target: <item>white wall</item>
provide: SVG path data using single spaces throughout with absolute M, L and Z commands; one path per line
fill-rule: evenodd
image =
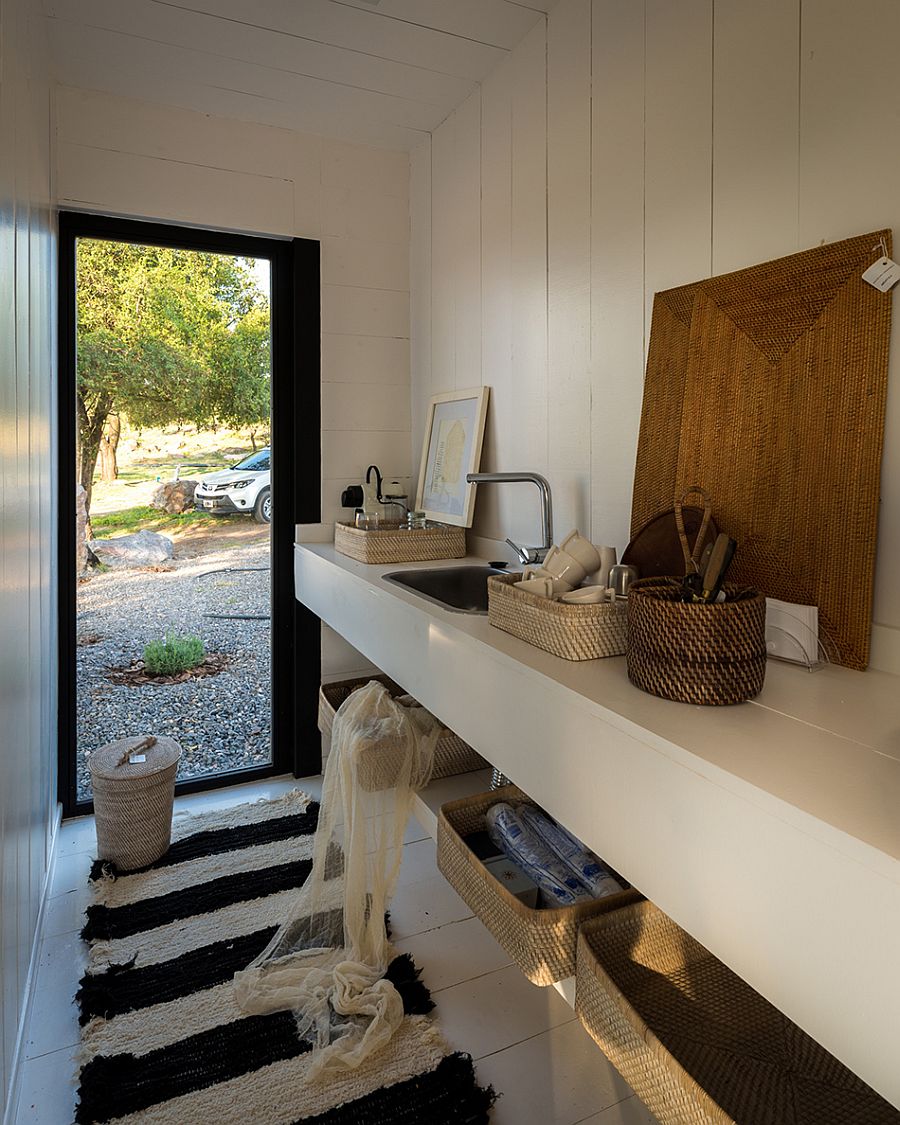
M 50 155 L 50 93 L 42 44 L 43 22 L 27 0 L 4 0 L 0 7 L 0 640 L 0 712 L 3 730 L 0 745 L 0 1046 L 0 1088 L 4 1105 L 9 1097 L 36 926 L 47 873 L 55 806 L 56 657 L 54 412 L 53 387 L 55 320 L 55 237 L 51 206 Z
M 494 389 L 483 467 L 490 470 L 531 469 L 546 473 L 553 487 L 557 531 L 590 527 L 593 541 L 626 544 L 643 375 L 654 292 L 883 226 L 900 229 L 899 158 L 892 143 L 900 105 L 890 54 L 900 34 L 900 7 L 888 0 L 804 3 L 790 0 L 560 0 L 546 19 L 411 158 L 412 263 L 413 449 L 417 457 L 427 400 L 431 393 L 485 383 Z M 900 550 L 900 360 L 895 333 L 882 486 L 882 508 L 875 608 L 874 662 L 900 670 L 900 590 L 890 558 Z M 480 489 L 476 530 L 489 537 L 534 542 L 538 532 L 536 491 L 522 485 Z
M 410 469 L 408 155 L 91 91 L 62 87 L 57 90 L 59 206 L 276 236 L 300 236 L 322 240 L 322 392 L 323 526 L 303 528 L 303 538 L 330 537 L 333 520 L 348 516 L 340 506 L 340 493 L 349 483 L 359 483 L 369 463 L 377 463 L 387 478 L 409 479 Z M 341 639 L 325 634 L 323 652 L 325 673 L 331 675 L 368 667 Z

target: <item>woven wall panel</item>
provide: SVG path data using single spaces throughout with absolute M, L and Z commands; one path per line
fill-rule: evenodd
M 657 294 L 654 305 L 632 507 L 632 532 L 671 504 L 686 487 L 699 484 L 712 494 L 716 523 L 739 541 L 730 580 L 757 585 L 767 596 L 819 607 L 820 630 L 830 659 L 854 668 L 865 668 L 868 659 L 892 298 L 861 281 L 861 272 L 876 259 L 874 247 L 882 236 L 890 248 L 890 230 L 820 247 L 745 270 Z

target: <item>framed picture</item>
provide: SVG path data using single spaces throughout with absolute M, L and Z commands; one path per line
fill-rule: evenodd
M 471 528 L 474 508 L 475 486 L 466 482 L 466 475 L 479 470 L 490 387 L 479 387 L 469 390 L 456 391 L 434 396 L 431 400 L 426 424 L 416 501 L 416 508 L 425 512 L 428 518 L 447 524 Z

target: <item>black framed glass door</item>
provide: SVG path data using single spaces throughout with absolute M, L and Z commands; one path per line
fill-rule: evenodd
M 68 212 L 59 215 L 59 494 L 61 498 L 59 536 L 59 790 L 65 816 L 90 811 L 89 753 L 105 742 L 135 734 L 169 735 L 183 744 L 177 791 L 210 788 L 284 772 L 316 773 L 320 763 L 315 715 L 319 673 L 319 623 L 295 601 L 293 587 L 294 525 L 320 520 L 320 324 L 319 243 L 309 240 L 276 240 Z

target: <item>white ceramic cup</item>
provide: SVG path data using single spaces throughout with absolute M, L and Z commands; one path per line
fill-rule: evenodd
M 542 566 L 555 578 L 559 578 L 573 586 L 579 585 L 584 579 L 586 575 L 585 568 L 567 552 L 554 545 L 549 549 Z
M 532 577 L 519 582 L 514 585 L 539 596 L 552 597 L 570 592 L 573 588 L 571 584 L 559 579 L 548 577 Z
M 528 566 L 524 568 L 524 580 L 530 578 L 552 578 L 553 576 L 541 566 Z
M 600 557 L 600 565 L 598 571 L 587 578 L 584 584 L 586 586 L 607 586 L 609 571 L 617 562 L 617 553 L 615 547 L 594 545 Z
M 596 585 L 582 587 L 561 595 L 560 601 L 567 604 L 579 604 L 584 605 L 597 604 L 609 601 L 608 592 L 604 587 Z
M 584 568 L 586 575 L 590 575 L 598 571 L 601 566 L 601 556 L 593 544 L 576 529 L 570 532 L 560 544 L 560 548 L 574 558 Z
M 513 584 L 515 587 L 541 597 L 550 598 L 553 596 L 553 579 L 548 577 L 531 577 Z

